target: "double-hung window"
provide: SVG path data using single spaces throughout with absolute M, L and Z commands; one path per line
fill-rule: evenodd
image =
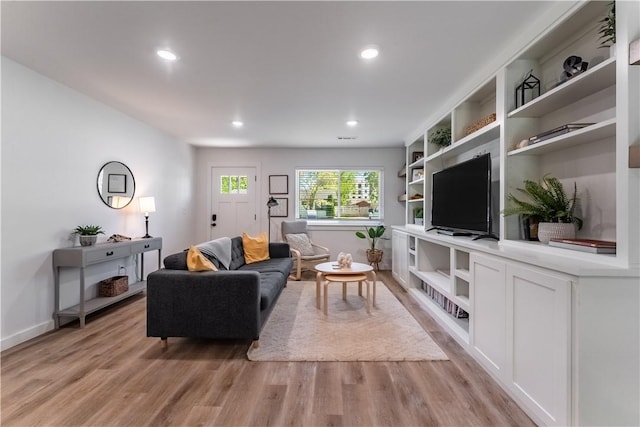
M 296 169 L 296 205 L 295 214 L 297 219 L 306 219 L 319 222 L 326 221 L 331 223 L 342 222 L 370 221 L 381 222 L 383 218 L 383 201 L 382 197 L 383 179 L 383 168 L 369 168 L 367 169 Z

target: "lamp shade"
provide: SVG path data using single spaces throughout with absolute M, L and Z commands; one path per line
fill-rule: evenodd
M 267 205 L 269 208 L 274 207 L 279 205 L 278 201 L 272 196 L 268 199 Z
M 155 199 L 152 195 L 151 197 L 141 197 L 139 198 L 139 202 L 140 212 L 145 213 L 143 214 L 147 215 L 152 212 L 156 212 L 155 203 Z

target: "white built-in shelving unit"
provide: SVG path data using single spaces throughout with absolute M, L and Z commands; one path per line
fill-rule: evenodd
M 599 47 L 598 26 L 608 9 L 609 2 L 591 1 L 577 3 L 470 93 L 425 128 L 415 139 L 407 141 L 406 194 L 406 225 L 393 228 L 394 277 L 482 366 L 539 425 L 640 425 L 640 197 L 640 173 L 628 167 L 629 147 L 640 143 L 640 66 L 628 65 L 628 43 L 640 37 L 640 3 L 631 1 L 617 1 L 617 53 Z M 509 195 L 523 186 L 524 180 L 539 180 L 546 175 L 556 176 L 569 191 L 576 185 L 580 202 L 578 214 L 585 222 L 577 237 L 617 241 L 617 254 L 594 254 L 553 247 L 524 239 L 518 216 L 502 217 Z M 499 236 L 499 241 L 475 241 L 468 237 L 444 236 L 430 230 L 431 173 L 488 152 L 492 160 L 492 200 L 493 232 Z M 524 105 L 516 106 L 515 89 L 530 71 L 541 80 L 542 94 Z M 542 132 L 570 123 L 593 123 L 582 128 L 518 149 L 520 142 Z M 560 78 L 564 60 L 573 54 L 590 63 L 586 71 L 565 81 Z M 434 131 L 446 127 L 451 128 L 452 144 L 444 149 L 428 142 Z M 469 134 L 465 130 L 469 125 L 495 112 L 496 120 Z M 424 225 L 415 225 L 415 210 L 424 209 Z M 422 178 L 414 179 L 415 169 L 423 169 Z

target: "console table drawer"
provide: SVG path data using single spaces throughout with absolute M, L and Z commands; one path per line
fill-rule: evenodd
M 153 250 L 159 250 L 162 246 L 162 238 L 153 238 L 151 239 L 147 239 L 143 241 L 135 242 L 132 245 L 131 249 L 133 254 L 135 254 Z
M 114 259 L 126 257 L 132 254 L 130 246 L 125 246 L 123 247 L 109 247 L 101 248 L 98 250 L 93 250 L 86 253 L 86 264 L 91 264 L 95 263 L 104 262 L 110 259 Z

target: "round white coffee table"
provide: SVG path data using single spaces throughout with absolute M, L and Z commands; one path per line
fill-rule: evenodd
M 346 299 L 346 284 L 349 282 L 358 282 L 359 286 L 359 295 L 362 296 L 362 284 L 363 278 L 368 278 L 364 281 L 367 283 L 367 311 L 370 312 L 371 305 L 375 306 L 376 302 L 376 274 L 372 266 L 366 264 L 353 262 L 350 268 L 339 268 L 336 261 L 321 263 L 314 267 L 317 272 L 316 279 L 316 298 L 317 308 L 321 309 L 321 292 L 322 286 L 324 283 L 325 293 L 324 297 L 325 303 L 324 312 L 327 314 L 327 287 L 329 283 L 343 283 L 343 299 Z M 372 284 L 373 290 L 373 297 L 371 301 L 369 288 Z M 326 276 L 330 276 L 328 281 Z

